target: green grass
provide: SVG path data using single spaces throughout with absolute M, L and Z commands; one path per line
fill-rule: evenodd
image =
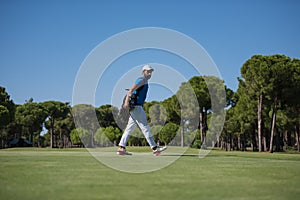
M 25 149 L 10 149 L 0 150 L 0 199 L 83 199 L 120 199 L 125 200 L 146 199 L 228 199 L 232 200 L 237 199 L 298 199 L 300 195 L 300 154 L 276 154 L 245 152 L 227 152 L 215 150 L 209 153 L 206 157 L 201 159 L 197 157 L 198 150 L 190 149 L 174 163 L 158 171 L 147 173 L 134 174 L 121 172 L 108 168 L 95 159 L 84 149 L 40 149 L 29 148 Z M 131 151 L 144 152 L 144 148 L 132 148 Z

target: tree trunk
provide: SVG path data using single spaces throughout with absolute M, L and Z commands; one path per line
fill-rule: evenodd
M 32 147 L 34 147 L 33 137 L 34 139 L 33 134 L 33 133 L 29 128 L 30 132 L 30 140 L 32 143 Z
M 238 142 L 237 146 L 237 150 L 242 150 L 241 139 L 241 137 L 239 133 L 238 137 L 237 141 L 238 139 L 237 144 Z
M 270 147 L 269 152 L 272 153 L 273 153 L 273 144 L 274 134 L 276 121 L 277 105 L 277 97 L 275 97 L 274 100 L 274 106 L 272 116 L 272 121 L 271 130 L 270 143 Z
M 290 146 L 292 146 L 292 133 L 291 135 L 292 132 L 291 131 L 287 131 L 287 144 L 288 148 Z
M 54 137 L 54 119 L 50 118 L 52 119 L 50 119 L 51 123 L 50 138 L 50 148 L 53 148 L 54 147 L 53 143 L 54 144 L 53 138 L 54 140 L 53 135 Z
M 284 130 L 283 133 L 283 147 L 284 145 L 283 150 L 286 150 L 287 152 L 288 148 L 288 130 Z
M 258 151 L 257 144 L 257 135 L 256 131 L 253 131 L 253 133 L 251 133 L 251 146 L 253 151 Z
M 263 142 L 263 151 L 266 152 L 267 150 L 267 144 L 266 137 L 267 136 L 263 135 L 263 140 L 262 138 Z
M 231 134 L 227 134 L 226 139 L 226 151 L 231 151 Z
M 300 140 L 299 135 L 300 123 L 299 121 L 299 126 L 296 125 L 295 128 L 296 141 L 297 147 L 298 152 L 300 152 Z
M 201 135 L 201 140 L 202 146 L 205 142 L 205 137 L 203 129 L 204 131 L 204 122 L 203 124 L 204 119 L 202 118 L 204 118 L 203 114 L 204 116 L 203 109 L 200 110 L 199 123 L 199 127 Z
M 215 147 L 219 148 L 220 146 L 220 137 L 218 136 L 217 135 L 216 140 L 217 140 L 215 146 Z
M 233 135 L 229 134 L 229 151 L 233 150 L 232 149 L 232 136 Z
M 182 120 L 182 124 L 181 133 L 181 147 L 184 147 L 184 122 L 185 124 L 184 120 Z
M 275 138 L 276 138 L 275 142 L 275 146 L 276 152 L 278 152 L 282 151 L 283 147 L 282 149 L 283 144 L 282 140 L 283 142 L 282 134 L 280 131 L 279 133 L 277 129 L 277 133 Z
M 260 153 L 262 150 L 261 130 L 261 124 L 262 118 L 261 120 L 262 113 L 261 115 L 262 111 L 262 98 L 263 98 L 262 94 L 260 94 L 258 100 L 258 113 L 257 111 L 258 119 L 258 148 Z
M 262 137 L 263 148 L 263 152 L 264 150 L 266 153 L 267 149 L 267 140 L 266 136 L 266 132 L 265 128 L 262 135 L 263 139 Z
M 2 149 L 4 145 L 4 142 L 2 134 L 2 130 L 0 130 L 0 139 L 1 137 L 0 149 Z
M 245 134 L 247 133 L 243 133 L 242 136 L 243 136 L 242 139 L 242 151 L 246 151 L 246 135 Z
M 63 142 L 63 137 L 61 128 L 59 129 L 60 141 L 59 148 L 63 148 L 63 144 L 64 140 Z

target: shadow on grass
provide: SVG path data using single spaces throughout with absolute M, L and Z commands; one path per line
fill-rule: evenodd
M 197 154 L 182 154 L 184 155 L 178 154 L 168 154 L 166 153 L 158 156 L 164 156 L 169 157 L 169 156 L 184 157 L 199 157 L 199 155 Z

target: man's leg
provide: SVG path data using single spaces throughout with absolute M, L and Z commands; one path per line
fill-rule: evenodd
M 125 130 L 123 134 L 119 143 L 119 146 L 125 148 L 128 140 L 132 131 L 135 129 L 136 125 L 135 121 L 133 120 L 131 116 L 130 116 Z
M 150 126 L 148 124 L 145 111 L 143 109 L 141 106 L 137 106 L 131 113 L 131 115 L 133 119 L 140 128 L 146 139 L 148 143 L 152 149 L 156 147 L 157 145 L 154 140 L 151 131 Z

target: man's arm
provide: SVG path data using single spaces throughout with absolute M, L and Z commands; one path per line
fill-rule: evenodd
M 144 79 L 142 80 L 138 83 L 136 84 L 135 82 L 129 90 L 126 97 L 124 105 L 124 108 L 129 108 L 129 101 L 131 96 L 134 91 L 135 90 L 142 86 L 143 84 L 144 86 L 145 81 Z
M 124 102 L 124 107 L 125 109 L 129 108 L 129 101 L 132 94 L 134 90 L 138 88 L 138 85 L 134 84 L 133 84 L 131 88 L 129 90 L 126 96 L 125 103 Z

